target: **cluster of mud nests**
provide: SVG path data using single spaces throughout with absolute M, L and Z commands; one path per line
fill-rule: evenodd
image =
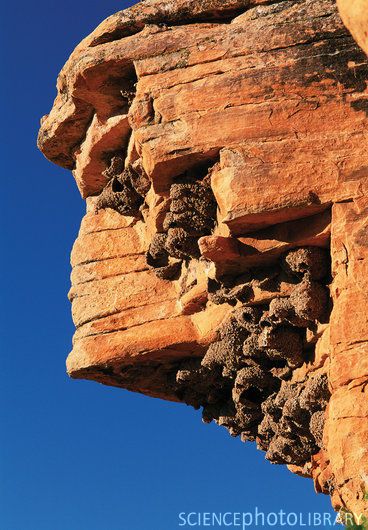
M 163 222 L 162 231 L 154 235 L 146 256 L 147 264 L 154 270 L 158 277 L 169 280 L 177 279 L 180 273 L 182 261 L 200 257 L 198 242 L 199 238 L 212 232 L 215 225 L 217 205 L 210 184 L 210 175 L 206 170 L 206 175 L 197 177 L 185 175 L 177 178 L 170 188 L 169 210 L 166 214 Z M 145 197 L 149 190 L 151 182 L 141 166 L 139 162 L 125 169 L 123 157 L 117 155 L 112 157 L 104 174 L 108 181 L 98 198 L 96 202 L 96 211 L 106 208 L 113 209 L 122 215 L 140 218 Z
M 181 401 L 198 408 L 202 407 L 204 422 L 214 421 L 226 427 L 233 436 L 241 436 L 243 440 L 256 441 L 259 448 L 266 451 L 266 457 L 273 463 L 303 465 L 321 448 L 325 410 L 330 396 L 326 374 L 318 372 L 311 376 L 296 379 L 293 375 L 304 363 L 313 360 L 318 325 L 328 322 L 330 307 L 329 293 L 326 285 L 330 278 L 330 260 L 328 251 L 315 247 L 308 247 L 291 250 L 269 269 L 254 269 L 237 276 L 208 281 L 208 299 L 215 304 L 226 303 L 235 306 L 232 315 L 218 332 L 218 340 L 210 346 L 202 360 L 191 359 L 167 370 L 166 380 L 168 385 Z M 154 236 L 147 253 L 147 263 L 160 278 L 172 280 L 179 277 L 183 261 L 200 258 L 198 239 L 213 232 L 217 206 L 210 184 L 210 173 L 208 169 L 198 177 L 187 175 L 177 178 L 170 188 L 169 208 L 162 223 L 162 231 Z M 125 168 L 123 157 L 112 156 L 105 174 L 109 181 L 96 201 L 96 209 L 111 207 L 122 215 L 140 217 L 145 197 L 150 187 L 150 181 L 140 166 Z M 265 292 L 276 293 L 281 280 L 290 287 L 288 295 L 272 296 L 267 303 L 260 302 L 256 305 L 252 299 L 255 287 Z
M 178 179 L 170 186 L 170 208 L 163 222 L 163 232 L 155 234 L 147 254 L 147 262 L 155 271 L 158 276 L 164 279 L 176 279 L 181 269 L 182 261 L 201 257 L 198 245 L 198 238 L 211 233 L 215 225 L 216 211 L 217 205 L 210 184 L 210 178 L 207 174 L 203 179 L 197 179 L 193 177 Z
M 305 363 L 313 359 L 314 351 L 313 337 L 316 333 L 318 323 L 327 322 L 329 314 L 329 295 L 326 284 L 329 280 L 329 256 L 326 250 L 315 247 L 294 249 L 280 259 L 280 267 L 295 285 L 288 297 L 275 297 L 268 305 L 253 306 L 240 303 L 246 292 L 239 279 L 227 280 L 225 285 L 219 283 L 212 297 L 221 304 L 224 297 L 237 305 L 228 321 L 219 330 L 218 341 L 211 344 L 202 360 L 190 360 L 176 373 L 177 397 L 196 408 L 203 407 L 203 420 L 209 423 L 213 420 L 226 427 L 233 436 L 241 436 L 243 440 L 256 441 L 259 448 L 265 451 L 267 459 L 274 463 L 303 465 L 321 448 L 325 409 L 330 396 L 327 379 L 325 373 L 316 373 L 297 382 L 292 382 L 293 372 Z

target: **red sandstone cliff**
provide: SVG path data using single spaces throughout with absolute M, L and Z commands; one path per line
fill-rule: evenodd
M 264 0 L 210 0 L 163 2 L 148 0 L 110 17 L 76 48 L 58 78 L 58 94 L 50 114 L 42 119 L 39 147 L 50 160 L 72 170 L 88 209 L 72 252 L 72 286 L 70 294 L 76 331 L 67 364 L 70 375 L 203 407 L 204 421 L 214 420 L 245 440 L 254 440 L 272 462 L 289 464 L 290 470 L 313 478 L 317 491 L 330 494 L 335 508 L 368 515 L 365 498 L 368 478 L 367 331 L 367 165 L 365 161 L 368 117 L 368 60 L 343 25 L 332 0 L 279 1 L 270 5 Z M 357 40 L 364 45 L 366 32 L 362 17 L 340 0 L 342 13 Z

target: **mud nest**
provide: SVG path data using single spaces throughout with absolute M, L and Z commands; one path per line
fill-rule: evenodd
M 150 187 L 150 180 L 141 168 L 134 168 L 131 166 L 125 169 L 123 157 L 115 156 L 111 160 L 109 166 L 103 175 L 109 180 L 96 201 L 96 211 L 106 208 L 110 208 L 123 215 L 135 217 L 140 217 L 140 208 L 144 202 L 144 198 Z
M 322 447 L 325 410 L 330 396 L 326 373 L 320 372 L 295 382 L 292 373 L 313 356 L 313 347 L 306 339 L 306 330 L 315 330 L 319 322 L 324 322 L 328 319 L 329 297 L 326 284 L 329 280 L 329 256 L 326 250 L 307 247 L 291 251 L 281 258 L 280 264 L 295 281 L 295 287 L 289 296 L 274 298 L 269 304 L 260 306 L 240 305 L 246 291 L 240 288 L 248 283 L 252 272 L 235 279 L 227 278 L 213 294 L 223 301 L 228 301 L 230 297 L 237 302 L 237 307 L 218 333 L 218 340 L 211 344 L 202 360 L 191 361 L 181 367 L 176 376 L 177 394 L 180 399 L 196 408 L 202 407 L 203 421 L 208 422 L 214 420 L 220 425 L 226 427 L 232 436 L 241 436 L 243 441 L 256 441 L 259 448 L 266 452 L 266 458 L 273 463 L 303 465 Z

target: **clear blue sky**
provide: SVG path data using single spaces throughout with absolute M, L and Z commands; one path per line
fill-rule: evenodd
M 283 467 L 271 466 L 254 447 L 233 439 L 221 427 L 202 425 L 199 411 L 88 382 L 69 380 L 65 373 L 65 358 L 70 349 L 73 330 L 67 293 L 69 286 L 69 253 L 85 208 L 70 174 L 46 161 L 36 148 L 36 135 L 40 117 L 49 111 L 55 94 L 56 76 L 74 46 L 104 18 L 131 4 L 109 0 L 97 2 L 83 0 L 38 0 L 34 2 L 20 0 L 2 4 L 1 29 L 1 100 L 3 104 L 1 134 L 1 177 L 3 198 L 1 208 L 1 347 L 0 530 L 174 530 L 179 527 L 178 513 L 192 511 L 249 511 L 257 505 L 262 510 L 331 511 L 328 497 L 315 495 L 312 482 L 292 475 Z

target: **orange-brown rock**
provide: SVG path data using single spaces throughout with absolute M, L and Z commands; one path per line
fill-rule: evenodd
M 337 3 L 344 22 L 360 46 L 368 53 L 368 4 L 367 0 L 337 0 Z
M 43 118 L 39 138 L 40 150 L 52 161 L 72 170 L 83 197 L 87 199 L 87 211 L 72 252 L 71 301 L 76 331 L 67 364 L 68 374 L 203 408 L 204 421 L 214 420 L 245 440 L 255 440 L 271 462 L 288 464 L 292 472 L 313 478 L 317 492 L 330 494 L 334 507 L 368 517 L 366 495 L 368 488 L 367 331 L 368 165 L 366 159 L 368 120 L 368 59 L 340 20 L 335 0 L 178 0 L 170 1 L 146 0 L 107 19 L 75 49 L 58 77 L 58 93 L 51 113 Z M 337 0 L 343 18 L 358 43 L 367 51 L 367 0 Z
M 69 373 L 74 377 L 86 377 L 105 382 L 104 366 L 120 370 L 122 365 L 143 362 L 148 365 L 153 362 L 169 362 L 194 355 L 203 355 L 204 348 L 213 340 L 213 333 L 229 311 L 230 307 L 208 305 L 200 315 L 188 315 L 188 296 L 180 297 L 178 287 L 172 282 L 159 279 L 148 266 L 145 257 L 149 242 L 146 232 L 146 224 L 142 222 L 134 223 L 131 218 L 124 217 L 110 209 L 102 210 L 96 214 L 92 209 L 83 219 L 79 235 L 74 245 L 71 259 L 72 267 L 72 287 L 69 294 L 72 304 L 73 319 L 77 328 L 73 342 L 73 349 L 67 363 Z M 135 385 L 133 389 L 169 399 L 176 399 L 165 387 L 161 380 L 161 388 L 152 388 L 146 379 L 144 388 Z M 124 386 L 123 376 L 114 383 Z
M 329 211 L 309 217 L 307 223 L 302 219 L 274 225 L 272 227 L 254 232 L 248 236 L 232 237 L 216 236 L 218 235 L 205 236 L 199 240 L 199 244 L 202 256 L 215 264 L 217 275 L 233 273 L 238 273 L 247 268 L 254 266 L 268 265 L 276 261 L 278 257 L 291 248 L 301 246 L 313 246 L 328 247 L 331 233 L 331 215 Z

